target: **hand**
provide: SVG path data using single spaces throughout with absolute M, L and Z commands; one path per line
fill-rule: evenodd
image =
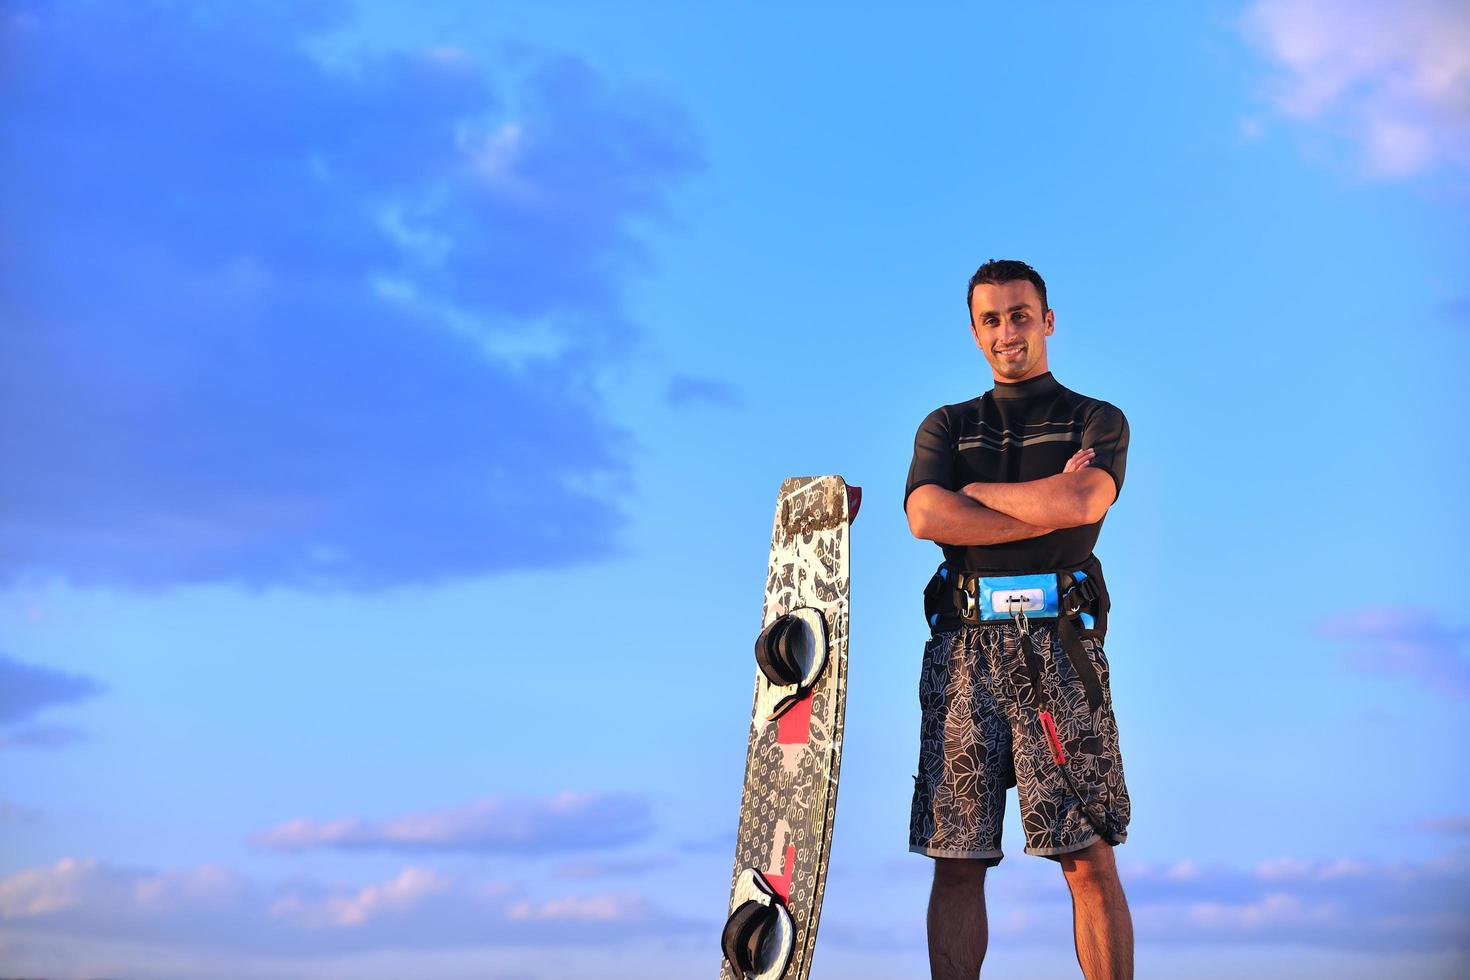
M 1086 448 L 1080 450 L 1071 457 L 1064 466 L 1063 473 L 1071 473 L 1080 471 L 1090 464 L 1095 454 L 1093 448 Z

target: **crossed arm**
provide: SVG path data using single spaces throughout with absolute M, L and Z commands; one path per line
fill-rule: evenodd
M 915 537 L 952 545 L 982 546 L 1037 537 L 1056 529 L 1094 523 L 1104 515 L 1116 496 L 1115 484 L 1106 471 L 1089 469 L 1094 450 L 1084 448 L 1070 459 L 1061 474 L 1022 483 L 971 483 L 956 493 L 930 483 L 913 490 L 906 506 L 910 529 Z

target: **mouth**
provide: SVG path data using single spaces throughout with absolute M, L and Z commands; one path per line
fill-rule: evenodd
M 1005 358 L 1014 358 L 1024 353 L 1026 349 L 1025 343 L 1006 347 L 998 347 L 992 348 L 997 357 Z

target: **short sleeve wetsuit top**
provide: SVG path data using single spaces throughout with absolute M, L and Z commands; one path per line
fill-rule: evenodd
M 954 492 L 972 482 L 1011 483 L 1035 480 L 1061 473 L 1068 459 L 1082 447 L 1096 451 L 1090 466 L 1107 472 L 1120 492 L 1124 477 L 1129 431 L 1124 413 L 1109 403 L 1080 395 L 1060 385 L 1049 372 L 1017 383 L 997 382 L 992 390 L 967 402 L 943 406 L 928 415 L 918 430 L 904 500 L 918 487 L 931 483 Z M 985 546 L 941 545 L 950 567 L 985 573 L 1025 573 L 1077 568 L 1088 561 L 1104 521 L 1058 530 L 1034 538 Z

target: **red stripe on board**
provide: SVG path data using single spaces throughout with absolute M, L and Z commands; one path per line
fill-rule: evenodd
M 813 693 L 809 692 L 777 719 L 777 744 L 793 745 L 804 744 L 809 740 L 811 705 Z
M 792 874 L 794 869 L 796 849 L 793 845 L 787 845 L 783 860 L 783 873 L 779 875 L 765 874 L 766 878 L 773 890 L 783 902 L 789 902 L 789 897 Z

